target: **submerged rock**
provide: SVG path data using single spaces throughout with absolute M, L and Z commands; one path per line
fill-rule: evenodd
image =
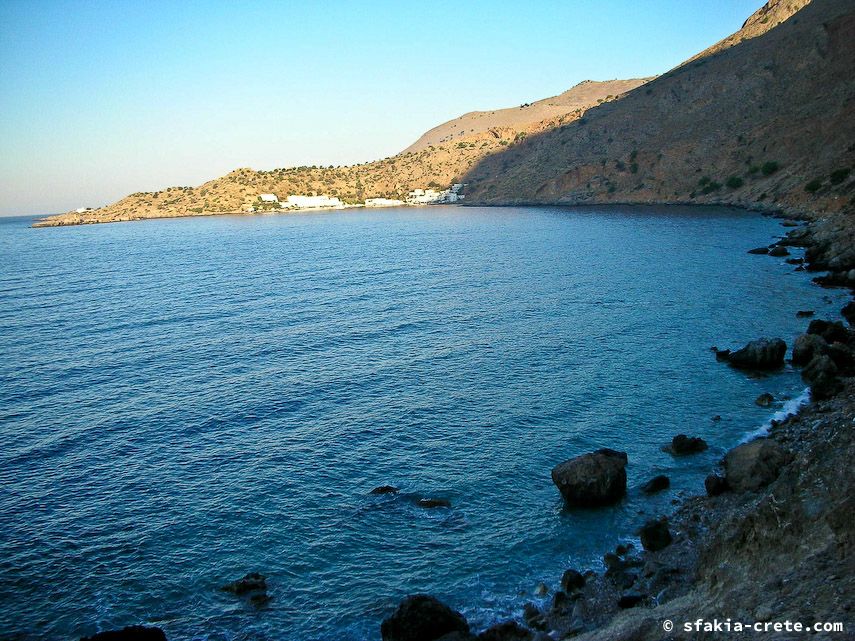
M 767 247 L 759 247 L 750 250 L 749 249 L 747 253 L 752 254 L 764 255 L 769 253 L 769 248 Z
M 816 313 L 812 310 L 799 310 L 796 314 L 797 319 L 798 318 L 804 318 L 811 317 Z
M 469 626 L 464 616 L 431 596 L 424 594 L 407 596 L 399 605 L 393 614 L 381 623 L 381 634 L 383 641 L 434 641 L 449 633 L 458 633 L 469 636 L 470 631 Z
M 646 494 L 651 494 L 659 492 L 669 488 L 670 486 L 670 478 L 664 475 L 657 475 L 641 487 L 641 491 Z
M 673 438 L 671 443 L 662 447 L 662 451 L 669 453 L 676 456 L 680 456 L 693 454 L 705 451 L 708 447 L 707 443 L 702 438 L 696 437 L 689 437 L 684 434 L 678 434 Z
M 446 499 L 422 498 L 417 501 L 416 505 L 420 507 L 429 509 L 438 508 L 451 508 L 451 502 Z
M 755 399 L 755 404 L 761 407 L 769 407 L 774 401 L 774 396 L 768 392 L 760 395 Z
M 126 627 L 119 630 L 100 632 L 88 637 L 82 637 L 80 641 L 167 641 L 167 638 L 163 630 L 157 627 L 136 625 Z
M 257 572 L 253 572 L 247 574 L 243 577 L 221 587 L 221 590 L 239 595 L 245 594 L 256 591 L 265 591 L 267 587 L 266 582 L 266 577 Z
M 649 521 L 643 525 L 639 532 L 642 545 L 645 550 L 653 552 L 659 551 L 671 544 L 672 538 L 668 525 L 668 519 L 662 516 L 662 518 Z
M 725 479 L 728 487 L 738 492 L 753 491 L 759 490 L 775 480 L 783 467 L 791 460 L 790 454 L 774 441 L 766 438 L 761 438 L 739 446 L 729 451 L 725 457 L 724 465 L 725 469 Z
M 593 507 L 614 504 L 626 494 L 626 476 L 627 454 L 606 448 L 570 459 L 555 466 L 550 474 L 568 506 Z
M 371 490 L 370 495 L 376 495 L 395 494 L 399 492 L 399 489 L 396 487 L 388 485 L 384 485 L 382 486 L 378 486 Z
M 784 363 L 784 358 L 787 348 L 785 342 L 779 338 L 762 338 L 750 342 L 742 348 L 729 354 L 726 359 L 733 366 L 746 369 L 773 369 L 781 367 Z

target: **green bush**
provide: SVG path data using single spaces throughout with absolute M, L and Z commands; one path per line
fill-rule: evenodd
M 722 187 L 721 183 L 715 181 L 711 181 L 705 185 L 701 191 L 702 194 L 708 194 L 718 190 Z
M 830 175 L 830 180 L 831 184 L 836 185 L 841 183 L 849 176 L 850 172 L 850 168 L 846 167 L 833 171 Z
M 810 193 L 814 193 L 818 191 L 822 186 L 822 181 L 819 179 L 814 179 L 807 183 L 804 188 L 806 192 Z
M 768 176 L 776 172 L 780 167 L 779 163 L 776 161 L 768 161 L 763 164 L 761 168 L 761 172 L 766 176 Z
M 743 186 L 744 182 L 743 179 L 737 176 L 730 176 L 726 181 L 726 186 L 731 189 L 737 189 Z
M 638 167 L 639 169 L 638 163 L 634 162 L 630 165 L 630 169 L 631 173 L 636 174 L 638 171 Z
M 705 177 L 700 178 L 698 182 L 698 185 L 702 187 L 710 183 L 712 179 L 708 176 L 703 176 Z

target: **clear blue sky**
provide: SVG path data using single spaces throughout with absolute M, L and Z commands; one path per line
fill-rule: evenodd
M 371 160 L 397 153 L 434 125 L 468 111 L 511 106 L 554 95 L 585 79 L 627 78 L 659 74 L 733 31 L 761 4 L 761 0 L 557 0 L 553 2 L 365 1 L 252 2 L 0 0 L 0 215 L 44 213 L 105 204 L 131 192 L 197 184 L 243 166 L 259 169 L 306 164 L 341 164 Z

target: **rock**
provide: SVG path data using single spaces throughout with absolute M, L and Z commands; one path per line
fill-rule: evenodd
M 821 336 L 814 334 L 802 334 L 795 340 L 793 348 L 792 359 L 793 365 L 800 366 L 806 365 L 817 355 L 824 353 L 827 348 L 827 343 Z
M 371 490 L 370 495 L 376 495 L 395 494 L 399 492 L 399 489 L 396 487 L 388 485 L 382 485 L 384 486 L 379 486 Z
M 549 592 L 549 588 L 545 583 L 541 582 L 536 587 L 534 592 L 536 596 L 546 596 Z
M 523 618 L 526 624 L 532 628 L 540 630 L 544 630 L 546 627 L 546 620 L 544 615 L 536 605 L 532 603 L 526 603 L 523 608 Z
M 717 362 L 728 362 L 731 354 L 731 350 L 720 350 L 714 346 L 712 349 L 715 354 Z
M 81 641 L 167 641 L 167 637 L 161 628 L 136 625 L 126 627 L 119 630 L 100 632 L 88 637 L 81 638 Z
M 848 302 L 848 304 L 842 308 L 841 313 L 846 319 L 850 325 L 855 325 L 855 300 Z
M 391 616 L 381 623 L 381 634 L 383 641 L 434 641 L 449 633 L 470 634 L 469 626 L 464 617 L 435 598 L 423 593 L 406 597 Z
M 812 310 L 799 310 L 796 314 L 797 319 L 798 318 L 804 318 L 811 317 L 816 313 Z
M 807 333 L 821 336 L 828 343 L 838 342 L 849 343 L 850 333 L 841 321 L 837 321 L 833 322 L 819 319 L 816 319 L 810 322 Z
M 416 505 L 420 507 L 429 509 L 438 508 L 450 508 L 452 503 L 448 500 L 444 499 L 422 498 L 417 501 Z
M 641 594 L 634 592 L 624 594 L 620 597 L 617 604 L 619 608 L 624 609 L 632 608 L 640 604 L 644 598 Z
M 755 254 L 762 255 L 769 254 L 769 248 L 767 247 L 760 247 L 749 250 L 747 253 L 751 254 Z
M 256 572 L 247 574 L 243 577 L 221 587 L 221 590 L 235 594 L 240 595 L 256 591 L 265 591 L 267 587 L 266 582 L 266 577 Z
M 782 226 L 787 227 L 798 227 L 799 223 L 795 221 L 791 220 L 786 220 L 781 223 Z
M 715 474 L 711 474 L 705 478 L 704 484 L 708 496 L 712 497 L 717 496 L 727 491 L 729 487 L 725 478 Z
M 791 460 L 791 456 L 779 445 L 774 441 L 767 438 L 761 438 L 739 446 L 729 451 L 725 457 L 724 465 L 726 485 L 737 492 L 756 491 L 774 481 L 778 476 L 782 468 Z
M 717 422 L 722 420 L 722 419 L 721 415 L 714 415 L 711 419 L 712 421 Z
M 436 641 L 476 641 L 476 637 L 470 633 L 454 632 L 450 632 L 439 637 Z
M 774 401 L 774 396 L 769 393 L 764 393 L 755 398 L 755 404 L 761 407 L 769 407 Z
M 670 478 L 664 475 L 657 475 L 641 487 L 641 491 L 646 494 L 651 494 L 659 492 L 669 488 L 670 486 Z
M 651 520 L 644 524 L 639 532 L 643 548 L 648 551 L 654 552 L 662 550 L 672 542 L 672 537 L 668 527 L 668 519 L 663 517 L 659 519 Z
M 571 506 L 592 507 L 614 504 L 626 494 L 626 473 L 627 457 L 626 453 L 608 449 L 602 449 L 595 452 L 582 455 L 563 462 L 554 467 L 551 474 L 553 481 L 558 488 L 567 504 Z
M 252 595 L 249 599 L 251 604 L 257 607 L 262 607 L 267 605 L 273 598 L 265 592 L 261 592 Z
M 809 384 L 811 389 L 811 397 L 815 400 L 823 400 L 831 397 L 841 390 L 842 384 L 837 378 L 839 371 L 837 366 L 830 356 L 826 355 L 817 355 L 804 368 L 801 373 L 803 380 Z
M 582 589 L 585 586 L 586 580 L 585 576 L 573 569 L 568 569 L 563 573 L 561 580 L 561 587 L 564 592 L 568 593 L 572 593 Z
M 678 456 L 688 455 L 698 453 L 708 449 L 707 443 L 702 439 L 698 437 L 689 437 L 684 434 L 679 434 L 672 438 L 671 444 L 663 446 L 662 450 L 673 455 Z
M 561 612 L 567 611 L 572 606 L 572 600 L 566 592 L 558 591 L 553 596 L 552 605 L 551 607 L 552 611 Z
M 839 342 L 835 342 L 828 347 L 827 354 L 835 364 L 841 372 L 851 369 L 855 363 L 855 351 L 846 344 Z
M 771 339 L 767 338 L 762 338 L 750 342 L 742 348 L 729 354 L 727 362 L 736 367 L 746 369 L 774 369 L 780 367 L 784 364 L 784 357 L 787 350 L 786 343 L 780 338 Z
M 782 246 L 777 245 L 770 248 L 768 254 L 769 256 L 778 257 L 782 257 L 790 255 L 788 250 Z
M 531 641 L 535 635 L 529 630 L 524 628 L 514 621 L 508 621 L 492 626 L 483 632 L 477 637 L 479 641 Z

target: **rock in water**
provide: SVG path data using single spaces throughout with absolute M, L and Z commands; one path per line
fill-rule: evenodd
M 801 334 L 795 341 L 793 346 L 792 359 L 793 365 L 800 366 L 806 365 L 816 356 L 825 353 L 828 346 L 825 340 L 821 336 L 814 334 Z
M 764 255 L 769 253 L 769 248 L 767 247 L 757 247 L 759 248 L 755 248 L 748 251 L 749 254 L 757 254 Z
M 707 443 L 702 438 L 696 437 L 689 437 L 684 434 L 680 434 L 673 437 L 672 442 L 668 445 L 663 446 L 661 450 L 676 456 L 681 456 L 693 454 L 705 451 L 708 447 Z
M 817 400 L 823 400 L 829 398 L 838 392 L 842 388 L 842 384 L 837 378 L 839 371 L 837 366 L 830 356 L 826 355 L 816 355 L 802 371 L 801 375 L 804 381 L 810 385 L 812 399 Z
M 665 517 L 649 521 L 643 526 L 639 532 L 642 545 L 646 551 L 656 552 L 663 549 L 672 543 L 672 537 L 668 527 L 668 521 Z
M 727 361 L 735 367 L 746 369 L 773 369 L 783 366 L 785 354 L 787 350 L 786 343 L 780 338 L 771 339 L 767 338 L 762 338 L 750 342 L 742 348 L 729 354 Z
M 156 627 L 138 626 L 129 626 L 119 630 L 101 632 L 91 636 L 82 638 L 81 641 L 167 641 L 167 637 L 162 629 Z
M 602 449 L 597 451 L 579 456 L 563 462 L 554 467 L 551 474 L 552 479 L 568 505 L 582 507 L 594 507 L 612 504 L 621 499 L 626 493 L 626 477 L 627 453 L 608 449 Z
M 585 586 L 586 580 L 584 575 L 573 569 L 568 569 L 563 573 L 561 580 L 561 586 L 563 591 L 569 594 L 580 590 Z
M 728 487 L 738 492 L 753 491 L 759 490 L 775 480 L 783 467 L 791 460 L 791 456 L 776 442 L 766 438 L 761 438 L 736 447 L 727 453 L 724 464 L 725 470 L 725 479 Z
M 370 495 L 376 495 L 395 494 L 399 492 L 399 489 L 396 487 L 388 485 L 384 485 L 375 488 L 371 490 Z
M 257 572 L 253 572 L 247 574 L 243 577 L 221 587 L 221 590 L 239 595 L 245 594 L 256 591 L 265 591 L 267 587 L 266 582 L 266 577 Z
M 767 392 L 760 395 L 755 399 L 755 404 L 761 407 L 769 407 L 774 401 L 773 395 Z
M 776 245 L 769 249 L 768 255 L 775 257 L 781 257 L 788 256 L 789 252 L 786 248 L 782 246 Z
M 417 502 L 417 506 L 430 509 L 435 508 L 451 508 L 451 502 L 445 499 L 422 498 Z
M 391 616 L 381 623 L 381 634 L 383 641 L 433 641 L 449 633 L 459 633 L 467 636 L 470 631 L 467 621 L 459 612 L 453 610 L 432 596 L 421 594 L 406 597 Z
M 708 496 L 712 497 L 717 496 L 725 492 L 729 489 L 726 479 L 716 474 L 711 474 L 705 478 L 704 484 Z
M 670 478 L 664 475 L 657 475 L 641 487 L 642 492 L 646 494 L 651 494 L 659 492 L 669 488 L 670 486 Z
M 478 636 L 478 641 L 530 641 L 535 637 L 531 631 L 524 628 L 514 621 L 508 621 L 490 627 Z

